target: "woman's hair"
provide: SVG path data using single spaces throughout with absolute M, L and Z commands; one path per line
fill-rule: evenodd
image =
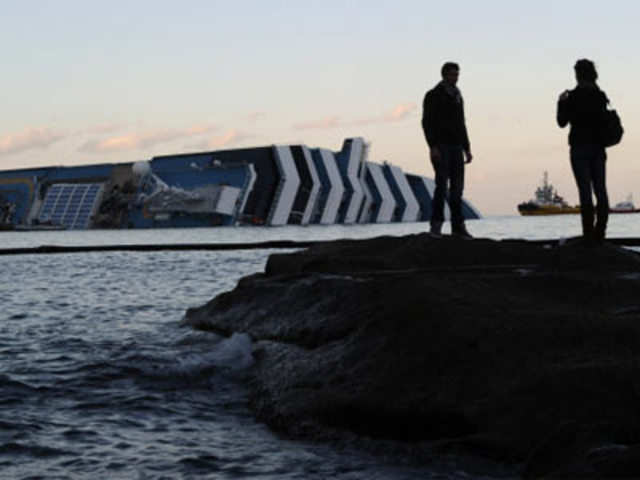
M 597 80 L 598 76 L 595 65 L 591 60 L 585 59 L 581 59 L 576 62 L 574 68 L 578 82 L 579 81 L 594 82 Z

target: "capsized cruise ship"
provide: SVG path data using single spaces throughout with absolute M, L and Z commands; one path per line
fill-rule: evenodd
M 383 223 L 429 221 L 431 214 L 431 201 L 435 187 L 433 180 L 403 172 L 399 167 L 386 163 L 368 162 L 368 145 L 361 137 L 345 139 L 340 151 L 296 145 L 282 145 L 160 156 L 139 162 L 62 167 L 53 167 L 0 171 L 0 230 L 157 228 L 250 225 L 279 226 L 283 225 Z M 465 219 L 476 219 L 482 215 L 465 199 L 463 206 Z

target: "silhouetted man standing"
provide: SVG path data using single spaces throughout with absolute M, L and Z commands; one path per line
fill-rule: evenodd
M 464 185 L 464 164 L 473 161 L 465 121 L 463 99 L 457 85 L 460 69 L 456 63 L 448 62 L 443 65 L 441 70 L 442 80 L 432 89 L 426 93 L 423 103 L 422 127 L 430 150 L 430 157 L 435 173 L 436 186 L 433 200 L 430 232 L 432 236 L 440 237 L 444 216 L 444 202 L 448 192 L 451 214 L 451 229 L 453 235 L 468 238 L 472 238 L 465 226 L 462 211 L 462 197 Z

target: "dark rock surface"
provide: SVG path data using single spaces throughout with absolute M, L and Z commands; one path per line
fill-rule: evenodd
M 317 435 L 332 429 L 344 429 L 367 437 L 398 440 L 442 452 L 469 452 L 508 463 L 521 464 L 523 477 L 532 478 L 625 476 L 640 479 L 640 254 L 609 245 L 590 249 L 577 244 L 554 246 L 518 241 L 431 239 L 426 234 L 328 243 L 295 253 L 271 255 L 264 273 L 242 278 L 234 290 L 220 295 L 204 306 L 188 310 L 185 321 L 194 327 L 222 333 L 246 332 L 254 339 L 256 360 L 252 375 L 252 405 L 258 417 L 276 429 L 293 435 Z

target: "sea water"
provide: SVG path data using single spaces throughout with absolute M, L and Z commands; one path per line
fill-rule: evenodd
M 215 251 L 109 252 L 0 256 L 0 479 L 163 479 L 186 478 L 236 479 L 458 479 L 503 477 L 510 472 L 469 459 L 435 456 L 432 461 L 421 464 L 397 454 L 381 456 L 357 443 L 342 442 L 339 446 L 282 438 L 254 419 L 247 405 L 246 377 L 252 363 L 250 338 L 240 333 L 226 339 L 211 333 L 195 331 L 180 324 L 187 308 L 202 305 L 216 295 L 233 288 L 240 277 L 263 270 L 271 250 Z M 411 234 L 427 230 L 425 223 L 395 225 L 123 231 L 0 232 L 0 248 L 60 245 L 256 242 L 272 240 L 319 240 Z M 496 238 L 561 238 L 579 235 L 579 216 L 547 217 L 493 217 L 467 223 L 470 231 L 477 236 Z M 640 215 L 612 215 L 609 232 L 614 237 L 640 237 Z

